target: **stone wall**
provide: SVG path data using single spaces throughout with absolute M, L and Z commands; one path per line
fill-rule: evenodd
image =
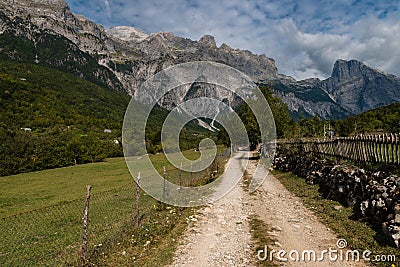
M 365 217 L 378 221 L 382 226 L 382 230 L 389 242 L 400 248 L 400 179 L 398 176 L 385 173 L 381 171 L 373 172 L 369 172 L 359 167 L 348 165 L 340 165 L 328 160 L 319 158 L 310 154 L 301 153 L 301 148 L 292 147 L 290 150 L 278 147 L 274 165 L 275 169 L 287 172 L 289 171 L 300 177 L 304 178 L 308 184 L 315 184 L 319 185 L 321 194 L 326 198 L 338 201 L 345 206 L 352 206 L 356 212 Z

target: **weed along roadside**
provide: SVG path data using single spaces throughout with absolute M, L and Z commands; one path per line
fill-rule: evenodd
M 149 262 L 160 265 L 171 260 L 176 246 L 176 241 L 184 231 L 187 225 L 187 219 L 196 209 L 173 207 L 156 201 L 142 190 L 136 191 L 136 185 L 127 169 L 123 158 L 112 158 L 103 162 L 4 177 L 0 181 L 2 187 L 7 189 L 1 197 L 5 200 L 1 208 L 1 217 L 2 241 L 0 245 L 0 265 L 5 266 L 14 266 L 22 263 L 27 266 L 36 265 L 50 265 L 57 266 L 82 264 L 82 259 L 86 265 L 125 266 L 123 265 L 146 266 Z M 171 167 L 162 154 L 151 156 L 155 167 L 161 171 L 165 165 L 169 180 L 176 182 L 180 177 L 186 185 L 190 183 L 203 184 L 215 178 L 214 168 L 224 169 L 225 160 L 221 159 L 207 169 L 195 175 L 184 172 L 180 175 L 178 170 Z M 189 158 L 195 159 L 199 154 L 193 151 L 185 151 L 184 154 Z M 89 198 L 85 197 L 87 185 L 91 185 Z M 135 205 L 138 198 L 140 205 Z M 152 252 L 157 250 L 157 256 Z M 85 253 L 83 258 L 82 247 Z

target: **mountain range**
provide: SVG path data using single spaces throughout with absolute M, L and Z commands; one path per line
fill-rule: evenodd
M 172 33 L 161 32 L 148 34 L 133 27 L 123 26 L 107 29 L 80 15 L 74 14 L 64 0 L 0 0 L 0 59 L 31 63 L 58 69 L 70 73 L 104 87 L 131 95 L 134 95 L 138 87 L 154 74 L 169 66 L 190 61 L 212 61 L 226 64 L 247 74 L 255 83 L 272 85 L 274 91 L 287 105 L 293 117 L 298 118 L 317 115 L 322 118 L 342 118 L 400 101 L 400 79 L 394 76 L 372 68 L 356 60 L 336 60 L 331 76 L 324 80 L 314 78 L 298 81 L 286 75 L 279 73 L 274 60 L 264 55 L 256 55 L 249 51 L 232 48 L 225 43 L 218 47 L 213 36 L 206 35 L 196 41 L 176 36 Z M 169 102 L 177 103 L 189 98 L 190 89 L 185 90 L 169 97 Z

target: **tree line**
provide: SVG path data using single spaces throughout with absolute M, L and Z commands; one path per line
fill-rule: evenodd
M 272 85 L 263 85 L 258 86 L 268 102 L 274 117 L 276 128 L 276 135 L 278 139 L 322 138 L 324 137 L 328 138 L 330 131 L 334 136 L 345 137 L 359 134 L 390 133 L 400 133 L 400 103 L 396 103 L 368 111 L 358 115 L 339 120 L 322 119 L 318 115 L 308 118 L 303 118 L 296 120 L 291 117 L 287 106 L 278 96 L 273 93 L 274 89 Z M 239 116 L 244 123 L 251 143 L 253 148 L 261 141 L 260 131 L 255 116 L 247 104 L 243 103 L 236 109 Z M 218 136 L 219 142 L 226 145 L 230 145 L 229 139 L 226 131 L 219 131 Z

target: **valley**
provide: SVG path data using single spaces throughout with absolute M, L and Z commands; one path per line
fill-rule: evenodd
M 323 78 L 312 77 L 298 80 L 278 70 L 278 58 L 293 47 L 282 45 L 282 52 L 273 55 L 267 42 L 262 53 L 236 48 L 227 41 L 234 36 L 239 39 L 247 30 L 232 34 L 223 42 L 206 31 L 194 39 L 169 31 L 147 32 L 139 26 L 103 25 L 72 11 L 82 3 L 62 0 L 0 0 L 0 230 L 0 266 L 379 266 L 400 266 L 400 200 L 399 187 L 400 78 L 368 65 L 361 54 L 354 53 L 356 59 L 339 59 L 341 54 L 326 50 L 332 60 L 331 72 Z M 385 256 L 386 261 L 363 259 L 359 261 L 317 260 L 282 261 L 278 251 L 323 251 L 326 249 L 369 251 L 371 256 Z M 313 33 L 279 37 L 294 45 L 306 41 L 317 50 L 318 42 L 329 43 L 334 36 L 312 42 Z M 311 63 L 322 63 L 321 51 L 307 51 L 303 43 L 303 53 L 292 57 L 307 58 L 296 69 L 307 69 Z M 278 34 L 292 29 L 283 16 L 278 26 L 265 25 L 262 35 L 270 31 Z M 105 3 L 107 13 L 113 8 L 111 1 L 104 1 L 91 11 L 98 12 Z M 259 257 L 268 248 L 276 252 L 267 260 Z M 250 11 L 253 23 L 259 23 L 256 18 L 260 8 Z M 223 124 L 239 121 L 229 133 Z M 111 14 L 104 14 L 105 22 L 115 19 Z M 207 110 L 209 117 L 192 115 Z M 163 130 L 170 129 L 177 134 L 168 136 Z M 225 196 L 214 202 L 211 196 L 220 195 Z M 188 10 L 199 8 L 201 4 L 195 3 Z M 163 14 L 169 23 L 176 19 Z M 220 66 L 231 71 L 218 73 Z M 180 155 L 175 150 L 183 151 L 185 165 Z M 247 135 L 238 137 L 241 128 Z M 132 7 L 140 9 L 139 1 Z M 257 42 L 248 37 L 247 43 Z M 208 166 L 196 169 L 205 162 Z M 193 194 L 182 194 L 186 189 Z

